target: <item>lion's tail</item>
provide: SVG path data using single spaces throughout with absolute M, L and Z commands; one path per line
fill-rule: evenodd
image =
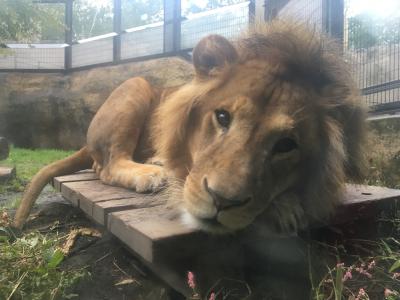
M 42 168 L 33 178 L 25 190 L 21 203 L 16 213 L 13 224 L 15 228 L 21 229 L 30 213 L 32 206 L 44 187 L 53 177 L 65 175 L 88 168 L 92 166 L 93 161 L 88 152 L 86 147 L 84 147 L 80 150 L 68 157 L 50 164 Z

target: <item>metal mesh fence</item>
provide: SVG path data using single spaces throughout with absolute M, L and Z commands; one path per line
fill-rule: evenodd
M 102 63 L 113 62 L 113 37 L 106 37 L 96 40 L 86 41 L 76 44 L 72 45 L 72 67 L 79 67 L 98 64 Z
M 32 69 L 30 70 L 39 69 L 64 69 L 64 45 L 55 46 L 51 45 L 45 46 L 45 45 L 23 44 L 25 45 L 9 44 L 10 48 L 0 49 L 0 69 Z
M 249 2 L 247 1 L 235 5 L 219 8 L 186 16 L 183 16 L 183 20 L 181 24 L 181 48 L 186 49 L 194 47 L 197 42 L 203 37 L 210 33 L 223 35 L 228 38 L 234 38 L 238 36 L 243 29 L 247 28 L 249 21 Z
M 279 11 L 277 16 L 278 18 L 293 19 L 308 24 L 312 27 L 319 31 L 323 31 L 323 4 L 324 0 L 296 0 L 292 1 L 285 1 L 288 3 L 282 7 Z
M 121 59 L 127 59 L 162 53 L 163 52 L 164 26 L 164 22 L 159 22 L 152 24 L 138 27 L 128 30 L 122 34 L 121 39 Z
M 363 98 L 367 105 L 376 110 L 399 107 L 400 103 L 400 5 L 398 15 L 394 14 L 385 16 L 386 17 L 364 13 L 355 14 L 347 13 L 345 20 L 345 48 L 347 57 L 351 65 L 354 76 L 358 85 L 364 94 Z M 347 1 L 351 4 L 351 0 Z
M 190 50 L 204 36 L 211 33 L 220 34 L 228 38 L 235 38 L 250 23 L 250 1 L 238 0 L 197 2 L 188 0 L 176 1 L 166 1 L 158 0 L 146 2 L 139 0 L 121 0 L 119 16 L 120 25 L 113 28 L 113 20 L 117 16 L 111 0 L 107 0 L 103 5 L 98 4 L 96 12 L 88 0 L 75 0 L 69 14 L 66 7 L 66 14 L 72 18 L 72 30 L 68 31 L 71 38 L 70 44 L 36 45 L 27 44 L 15 45 L 5 44 L 12 49 L 0 49 L 0 70 L 22 70 L 29 69 L 60 70 L 82 68 L 102 64 L 129 60 L 141 57 L 157 55 L 170 55 L 182 50 Z

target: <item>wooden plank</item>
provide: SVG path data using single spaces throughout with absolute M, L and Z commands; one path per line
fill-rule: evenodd
M 68 191 L 70 195 L 67 197 L 74 197 L 74 203 L 76 198 L 78 198 L 79 207 L 87 214 L 100 224 L 103 225 L 107 224 L 108 213 L 129 209 L 151 207 L 163 204 L 165 201 L 150 194 L 140 194 L 124 188 L 109 186 L 102 183 L 98 180 L 92 180 L 90 181 L 78 181 L 62 183 L 62 191 Z
M 253 235 L 254 240 L 243 237 L 233 236 L 224 237 L 211 235 L 188 228 L 182 224 L 179 218 L 179 211 L 169 208 L 161 197 L 153 194 L 140 194 L 127 189 L 105 185 L 94 177 L 94 172 L 64 176 L 58 180 L 63 196 L 75 203 L 88 215 L 100 224 L 106 225 L 108 230 L 118 238 L 152 270 L 165 281 L 183 294 L 190 296 L 190 291 L 185 284 L 187 270 L 192 270 L 191 260 L 201 256 L 209 258 L 218 257 L 218 253 L 227 254 L 229 250 L 244 244 L 245 248 L 250 250 L 259 244 L 252 244 L 260 238 Z M 344 224 L 357 218 L 368 218 L 382 211 L 382 203 L 393 203 L 400 198 L 400 191 L 381 187 L 348 184 L 346 187 L 345 196 L 330 224 Z M 270 240 L 263 239 L 269 246 Z
M 322 227 L 328 225 L 337 225 L 351 223 L 357 220 L 366 219 L 371 219 L 375 218 L 384 211 L 386 211 L 392 207 L 400 197 L 400 190 L 383 187 L 362 185 L 346 184 L 346 189 L 343 200 L 337 208 L 333 216 L 329 221 L 329 224 L 323 223 L 314 224 L 316 228 Z
M 98 180 L 60 182 L 63 195 L 74 203 L 78 204 L 81 209 L 100 224 L 106 225 L 111 232 L 147 261 L 154 262 L 158 254 L 169 248 L 179 249 L 181 253 L 193 247 L 193 243 L 187 242 L 197 240 L 199 232 L 185 227 L 178 218 L 179 213 L 168 208 L 162 200 L 153 195 L 139 194 L 127 189 L 105 185 Z M 347 185 L 344 199 L 333 222 L 345 222 L 352 218 L 347 212 L 354 211 L 348 207 L 367 206 L 381 200 L 389 201 L 400 197 L 400 191 L 379 187 Z M 77 177 L 69 177 L 64 180 L 83 179 L 85 175 L 81 174 Z
M 61 184 L 60 191 L 63 197 L 70 201 L 72 205 L 78 207 L 79 205 L 79 200 L 80 196 L 79 193 L 72 188 L 71 188 L 66 184 Z
M 346 184 L 346 190 L 342 205 L 346 206 L 358 204 L 367 204 L 371 202 L 383 200 L 389 201 L 390 200 L 396 199 L 400 197 L 400 190 L 387 188 L 386 187 L 372 186 L 362 185 Z
M 97 180 L 99 179 L 97 175 L 92 171 L 94 170 L 84 170 L 70 175 L 60 176 L 53 178 L 52 183 L 53 186 L 57 191 L 61 191 L 61 185 L 62 183 L 79 181 L 86 181 Z
M 161 205 L 160 201 L 155 200 L 153 196 L 145 196 L 141 195 L 140 197 L 131 198 L 119 199 L 105 201 L 93 202 L 91 217 L 97 222 L 102 225 L 106 225 L 108 221 L 108 214 L 119 211 L 142 208 L 151 207 Z
M 118 187 L 109 186 L 104 184 L 99 180 L 94 180 L 90 181 L 85 181 L 67 182 L 62 184 L 62 191 L 65 190 L 74 191 L 78 197 L 79 201 L 79 207 L 86 213 L 90 216 L 92 216 L 93 204 L 94 202 L 128 198 L 133 198 L 139 195 L 133 191 L 126 189 Z
M 16 170 L 15 167 L 4 167 L 0 166 L 0 181 L 1 183 L 12 179 L 15 178 L 16 174 Z
M 108 218 L 108 229 L 116 236 L 126 244 L 134 251 L 146 260 L 150 262 L 154 262 L 154 254 L 157 242 L 176 237 L 184 238 L 189 235 L 193 234 L 195 230 L 183 226 L 178 218 L 178 213 L 164 205 L 159 206 L 111 213 Z

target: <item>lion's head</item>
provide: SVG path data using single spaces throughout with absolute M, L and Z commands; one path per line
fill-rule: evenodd
M 157 153 L 166 159 L 166 166 L 173 176 L 182 179 L 182 185 L 173 187 L 180 192 L 183 200 L 181 204 L 190 223 L 210 231 L 233 231 L 246 227 L 257 218 L 279 226 L 281 230 L 295 230 L 311 221 L 325 220 L 340 199 L 345 180 L 358 179 L 362 168 L 363 158 L 361 152 L 364 127 L 364 115 L 358 92 L 348 73 L 337 46 L 327 39 L 296 24 L 276 22 L 269 25 L 257 27 L 233 44 L 221 36 L 211 35 L 200 41 L 192 53 L 196 76 L 192 81 L 171 95 L 159 109 L 158 133 L 155 138 Z

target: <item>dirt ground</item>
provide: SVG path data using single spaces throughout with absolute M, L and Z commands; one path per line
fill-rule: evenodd
M 157 300 L 176 300 L 185 298 L 165 284 L 126 249 L 123 244 L 102 228 L 97 226 L 78 209 L 74 207 L 58 193 L 48 186 L 42 193 L 28 222 L 25 227 L 27 232 L 33 230 L 45 233 L 57 231 L 60 235 L 67 234 L 72 230 L 78 228 L 88 228 L 97 230 L 101 233 L 101 237 L 79 236 L 68 255 L 61 265 L 61 269 L 76 268 L 87 268 L 91 275 L 78 283 L 71 292 L 80 296 L 76 299 L 85 300 Z M 271 296 L 271 294 L 289 294 L 302 295 L 299 299 L 307 299 L 306 295 L 310 289 L 308 282 L 308 267 L 304 263 L 304 251 L 300 250 L 305 244 L 299 239 L 287 239 L 276 243 L 271 248 L 271 244 L 260 243 L 251 253 L 237 251 L 225 252 L 209 256 L 200 257 L 193 270 L 198 280 L 203 286 L 199 288 L 206 292 L 212 285 L 217 290 L 223 290 L 226 295 L 223 299 L 266 299 L 270 300 L 279 299 L 295 299 L 291 296 Z M 233 279 L 243 276 L 242 268 L 246 268 L 250 275 L 252 282 L 258 287 L 249 293 L 247 282 Z M 251 257 L 259 257 L 256 252 L 270 253 L 273 263 L 263 265 L 256 259 Z M 20 194 L 14 193 L 1 196 L 1 201 L 12 201 Z M 244 257 L 251 258 L 247 260 L 250 267 L 246 267 L 242 265 Z M 299 277 L 291 275 L 305 271 Z M 268 290 L 268 295 L 263 294 Z M 231 265 L 235 261 L 237 265 Z M 301 276 L 304 280 L 299 280 Z
M 36 230 L 44 234 L 51 231 L 57 231 L 61 234 L 67 234 L 74 228 L 88 228 L 97 230 L 101 233 L 101 237 L 79 236 L 76 241 L 68 256 L 61 265 L 61 269 L 74 268 L 86 268 L 91 274 L 81 282 L 70 292 L 79 295 L 78 300 L 121 300 L 136 299 L 141 300 L 166 299 L 180 299 L 179 295 L 162 282 L 145 267 L 130 253 L 126 249 L 121 242 L 86 218 L 84 214 L 74 207 L 58 193 L 56 193 L 49 185 L 42 193 L 26 227 L 26 231 Z M 0 196 L 0 202 L 12 201 L 21 194 L 18 193 L 8 193 Z

